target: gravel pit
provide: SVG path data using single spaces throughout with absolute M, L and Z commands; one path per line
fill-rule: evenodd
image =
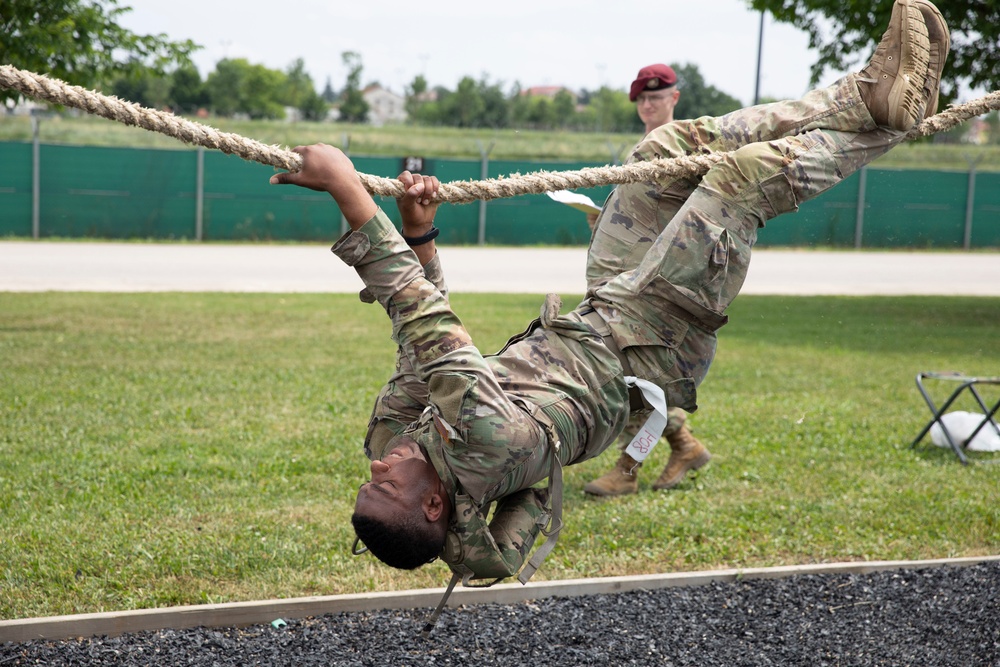
M 420 635 L 430 610 L 343 613 L 242 628 L 200 628 L 137 633 L 63 641 L 35 641 L 0 644 L 0 667 L 27 665 L 170 665 L 213 666 L 244 665 L 338 665 L 362 667 L 389 665 L 699 665 L 839 665 L 1000 666 L 1000 561 L 969 566 L 885 571 L 868 574 L 816 574 L 604 595 L 544 599 L 509 605 L 481 604 L 445 610 L 429 639 Z

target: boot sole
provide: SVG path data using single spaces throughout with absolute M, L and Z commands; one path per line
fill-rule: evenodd
M 711 454 L 706 449 L 700 456 L 693 460 L 676 475 L 672 478 L 664 482 L 657 481 L 652 487 L 655 490 L 668 490 L 674 488 L 683 481 L 689 471 L 700 469 L 711 460 Z
M 891 127 L 900 131 L 908 131 L 923 116 L 922 101 L 922 91 L 927 76 L 929 64 L 930 44 L 925 23 L 921 11 L 915 6 L 901 0 L 896 0 L 902 3 L 905 11 L 905 29 L 907 33 L 907 39 L 902 40 L 899 68 L 888 97 L 889 105 L 893 112 L 889 119 Z
M 924 117 L 928 118 L 937 112 L 939 93 L 940 77 L 950 51 L 950 31 L 941 13 L 936 6 L 926 0 L 914 0 L 916 6 L 921 13 L 928 28 L 928 38 L 930 42 L 930 25 L 932 20 L 944 34 L 944 41 L 937 55 L 939 61 L 933 72 L 935 83 L 926 107 Z M 930 60 L 929 56 L 928 61 L 928 80 L 931 76 Z M 938 44 L 934 43 L 930 44 L 931 51 Z
M 947 26 L 947 24 L 938 8 L 930 2 L 926 0 L 914 0 L 915 7 L 920 11 L 924 19 L 925 24 L 929 25 L 928 17 L 933 18 L 943 31 L 945 38 L 944 47 L 946 55 L 950 50 L 950 31 Z M 928 40 L 930 31 L 928 27 Z

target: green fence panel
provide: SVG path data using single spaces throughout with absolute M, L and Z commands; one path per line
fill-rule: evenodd
M 489 201 L 488 206 L 485 240 L 487 244 L 508 245 L 586 245 L 590 238 L 590 230 L 584 213 L 554 201 L 546 195 L 522 195 L 518 197 Z M 496 160 L 489 163 L 489 177 L 508 176 L 517 173 L 524 174 L 539 171 L 570 171 L 598 165 L 594 163 L 538 162 Z M 613 190 L 612 185 L 593 188 L 582 188 L 574 191 L 589 196 L 599 207 Z
M 40 237 L 157 238 L 177 239 L 194 237 L 195 176 L 196 152 L 190 151 L 41 145 L 40 150 Z
M 879 247 L 942 248 L 948 249 L 961 248 L 963 243 L 968 177 L 968 173 L 918 170 L 869 170 L 862 247 Z
M 13 236 L 30 237 L 32 233 L 32 143 L 0 142 L 0 236 Z
M 276 169 L 217 152 L 205 152 L 204 157 L 204 184 L 203 239 L 208 240 L 326 240 L 339 234 L 340 222 L 339 213 L 329 195 L 290 186 L 273 186 L 267 182 Z
M 40 236 L 179 239 L 196 237 L 196 181 L 198 152 L 190 150 L 173 150 L 40 145 Z M 270 186 L 268 180 L 274 169 L 213 151 L 204 151 L 203 239 L 210 240 L 279 240 L 332 241 L 340 234 L 341 222 L 337 207 L 327 195 L 292 187 Z M 863 247 L 909 247 L 962 248 L 965 240 L 969 173 L 871 169 L 867 171 L 862 242 Z M 584 214 L 539 194 L 486 202 L 485 242 L 497 245 L 585 245 L 590 237 Z M 759 246 L 854 246 L 860 178 L 856 173 L 837 187 L 800 206 L 800 211 L 771 220 L 759 236 Z M 0 235 L 26 237 L 32 234 L 32 143 L 0 142 Z M 977 173 L 970 240 L 972 248 L 1000 247 L 1000 173 Z M 478 243 L 481 203 L 443 205 L 438 214 L 441 244 L 466 245 Z M 423 173 L 437 176 L 442 183 L 480 179 L 481 160 L 423 159 Z M 594 164 L 578 162 L 490 160 L 488 177 L 545 171 L 571 171 Z M 403 157 L 353 157 L 354 165 L 363 172 L 393 179 L 405 166 Z M 611 186 L 578 190 L 601 204 L 612 190 Z M 398 226 L 399 220 L 394 201 L 380 198 L 379 203 Z
M 975 204 L 973 208 L 972 230 L 970 239 L 972 248 L 1000 247 L 1000 173 L 977 173 L 975 180 Z
M 337 206 L 329 195 L 291 186 L 273 186 L 267 181 L 275 170 L 271 167 L 261 165 L 218 153 L 205 153 L 204 239 L 209 240 L 277 240 L 334 241 L 340 236 L 341 218 Z M 378 176 L 395 177 L 400 173 L 401 158 L 355 157 L 351 159 L 358 171 Z M 380 198 L 378 202 L 398 225 L 398 216 L 394 202 Z

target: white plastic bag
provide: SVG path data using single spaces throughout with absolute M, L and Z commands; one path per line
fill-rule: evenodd
M 945 425 L 956 444 L 960 446 L 967 439 L 983 420 L 984 414 L 959 411 L 943 414 L 941 420 Z M 970 451 L 991 452 L 1000 451 L 1000 438 L 991 424 L 986 424 L 979 431 L 966 449 Z M 943 447 L 951 447 L 939 423 L 935 422 L 930 429 L 930 436 L 934 444 Z

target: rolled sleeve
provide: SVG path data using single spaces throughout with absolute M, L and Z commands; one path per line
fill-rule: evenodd
M 473 347 L 470 336 L 433 279 L 443 277 L 434 275 L 435 267 L 431 267 L 431 279 L 426 275 L 424 268 L 385 214 L 380 210 L 360 228 L 342 237 L 332 248 L 332 252 L 348 265 L 354 268 L 371 294 L 384 308 L 392 321 L 393 338 L 408 357 L 414 372 L 421 381 L 428 382 L 432 373 L 451 366 L 446 358 L 464 347 Z M 485 368 L 477 351 L 472 355 L 480 359 L 478 366 Z M 463 359 L 463 370 L 469 367 L 468 359 Z
M 376 214 L 359 229 L 343 236 L 330 250 L 346 264 L 354 268 L 376 300 L 388 310 L 392 298 L 398 291 L 418 278 L 423 278 L 424 272 L 415 255 L 405 243 L 383 211 L 379 209 Z

